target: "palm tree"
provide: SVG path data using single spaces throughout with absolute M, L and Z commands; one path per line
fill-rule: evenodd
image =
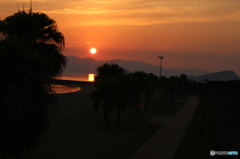
M 133 86 L 135 86 L 134 96 L 133 95 L 134 102 L 136 106 L 136 114 L 139 114 L 140 112 L 140 103 L 141 95 L 144 91 L 144 88 L 146 84 L 146 80 L 145 79 L 147 78 L 147 74 L 145 72 L 139 71 L 136 71 L 130 75 L 134 78 L 134 79 L 133 83 L 134 82 Z
M 129 83 L 127 83 L 131 81 L 129 79 L 128 81 L 128 76 L 125 74 L 119 74 L 114 77 L 118 79 L 119 81 L 120 79 L 121 84 L 119 84 L 118 89 L 118 95 L 119 96 L 115 97 L 116 101 L 117 111 L 117 118 L 116 123 L 119 124 L 120 124 L 121 112 L 125 110 L 126 110 L 126 109 L 129 104 L 131 100 L 130 98 L 131 96 L 130 97 L 130 92 L 128 86 Z
M 123 100 L 124 93 L 124 88 L 121 81 L 120 82 L 119 78 L 113 77 L 111 78 L 106 78 L 101 80 L 96 83 L 96 89 L 92 92 L 90 96 L 94 103 L 94 108 L 96 108 L 101 105 L 103 108 L 103 119 L 105 120 L 105 124 L 108 129 L 109 126 L 109 112 L 113 107 L 114 106 L 121 106 L 118 104 L 122 102 L 120 101 Z
M 66 57 L 62 54 L 62 50 L 64 47 L 64 37 L 62 33 L 58 31 L 56 22 L 43 13 L 35 13 L 30 9 L 28 13 L 25 11 L 19 11 L 12 15 L 7 17 L 0 22 L 0 27 L 1 37 L 0 42 L 8 38 L 15 37 L 20 37 L 25 38 L 26 43 L 30 44 L 32 54 L 36 55 L 42 62 L 42 66 L 45 70 L 47 76 L 51 78 L 61 75 L 62 71 L 66 64 Z
M 124 72 L 123 68 L 122 68 L 117 64 L 112 64 L 107 63 L 103 64 L 104 65 L 98 67 L 96 71 L 97 71 L 98 76 L 97 79 L 99 80 L 112 77 L 115 75 L 120 74 L 124 74 Z
M 148 75 L 147 73 L 147 78 L 145 79 L 145 83 L 143 87 L 145 95 L 145 100 L 144 107 L 146 113 L 147 111 L 149 101 L 149 99 L 154 91 L 155 91 L 157 82 L 158 81 L 158 77 L 151 73 L 149 73 Z
M 49 123 L 48 113 L 51 106 L 57 104 L 56 98 L 51 94 L 52 90 L 49 82 L 51 78 L 61 75 L 62 70 L 66 63 L 66 58 L 62 54 L 62 50 L 64 46 L 64 37 L 57 29 L 56 23 L 45 14 L 41 13 L 33 13 L 30 9 L 29 13 L 24 11 L 20 11 L 0 21 L 0 69 L 1 74 L 0 81 L 1 95 L 0 104 L 0 151 L 2 159 L 9 157 L 21 158 L 22 154 L 35 146 L 40 139 L 41 135 L 46 131 Z
M 98 79 L 96 83 L 96 89 L 92 92 L 90 96 L 94 103 L 93 102 L 93 107 L 97 110 L 100 105 L 102 105 L 104 110 L 103 119 L 104 119 L 106 123 L 106 127 L 109 127 L 109 123 L 108 118 L 109 110 L 111 110 L 113 106 L 117 106 L 117 123 L 120 123 L 120 116 L 122 109 L 123 111 L 126 106 L 126 104 L 125 100 L 123 100 L 126 96 L 126 88 L 122 81 L 124 78 L 124 71 L 119 65 L 115 64 L 112 64 L 106 63 L 97 68 Z

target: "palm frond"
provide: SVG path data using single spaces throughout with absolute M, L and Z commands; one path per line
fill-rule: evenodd
M 35 50 L 38 54 L 38 55 L 45 63 L 45 67 L 46 65 L 48 69 L 48 73 L 51 78 L 54 77 L 60 76 L 62 72 L 64 67 L 66 66 L 67 58 L 63 55 L 61 53 L 61 48 L 55 45 L 51 44 L 43 44 L 39 43 L 41 44 L 37 44 L 35 48 L 37 49 Z
M 41 58 L 32 53 L 31 45 L 27 43 L 29 41 L 22 37 L 9 37 L 0 42 L 0 70 L 1 74 L 0 79 L 0 86 L 1 90 L 0 95 L 1 96 L 0 103 L 0 153 L 7 155 L 18 155 L 34 147 L 47 129 L 49 122 L 48 114 L 51 107 L 57 104 L 56 97 L 50 94 L 52 88 L 48 82 L 49 78 L 45 73 L 41 66 L 44 66 Z

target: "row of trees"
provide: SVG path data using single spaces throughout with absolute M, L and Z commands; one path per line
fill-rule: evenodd
M 117 117 L 116 121 L 119 125 L 120 121 L 121 112 L 125 110 L 129 105 L 129 107 L 136 106 L 136 113 L 139 114 L 139 109 L 141 96 L 144 95 L 145 99 L 144 108 L 147 113 L 148 102 L 150 97 L 154 91 L 158 80 L 157 76 L 139 71 L 133 73 L 125 74 L 124 69 L 119 66 L 120 65 L 107 63 L 97 68 L 97 73 L 98 75 L 96 79 L 96 89 L 91 93 L 91 97 L 94 103 L 93 106 L 97 111 L 101 105 L 103 109 L 103 118 L 105 121 L 106 127 L 109 127 L 109 112 L 114 106 L 117 110 Z
M 168 78 L 164 76 L 161 77 L 161 80 L 165 82 L 170 85 L 170 86 L 180 88 L 178 89 L 183 89 L 189 85 L 191 83 L 189 83 L 186 75 L 184 74 L 179 75 L 181 76 L 171 76 Z
M 58 31 L 56 22 L 43 13 L 34 13 L 31 8 L 28 12 L 24 11 L 20 11 L 0 21 L 0 70 L 1 74 L 0 81 L 0 135 L 0 149 L 1 159 L 4 159 L 10 157 L 21 158 L 22 153 L 34 147 L 39 140 L 42 134 L 46 131 L 49 121 L 48 114 L 50 106 L 55 105 L 57 102 L 56 98 L 51 94 L 52 90 L 49 82 L 51 78 L 61 75 L 62 71 L 66 64 L 66 57 L 62 53 L 64 46 L 64 37 L 62 33 Z

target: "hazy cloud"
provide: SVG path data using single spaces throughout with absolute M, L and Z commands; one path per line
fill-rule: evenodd
M 18 2 L 23 3 L 30 4 L 31 2 L 31 1 L 23 0 L 7 0 L 9 1 L 4 0 L 0 0 L 0 3 L 4 3 L 2 2 L 7 3 L 8 2 L 9 3 L 13 3 L 11 2 L 16 3 L 20 3 Z M 37 2 L 55 2 L 58 0 L 32 0 L 32 2 L 32 3 Z
M 82 20 L 87 20 L 82 24 L 89 25 L 99 24 L 114 25 L 147 25 L 152 24 L 171 23 L 194 22 L 205 22 L 228 21 L 240 21 L 240 0 L 194 0 L 170 0 L 172 1 L 166 0 L 96 0 L 71 0 L 67 1 L 63 0 L 32 0 L 33 8 L 40 12 L 44 12 L 48 14 L 57 14 L 61 15 L 65 14 L 69 15 L 69 14 L 78 16 L 77 19 Z M 2 7 L 11 5 L 14 8 L 17 2 L 20 7 L 22 2 L 27 8 L 29 3 L 24 0 L 12 0 L 6 1 L 0 0 L 0 3 Z M 8 10 L 3 8 L 2 12 L 6 12 L 10 9 L 8 7 Z M 86 17 L 82 17 L 85 15 Z
M 113 10 L 109 10 L 104 8 L 92 8 L 76 7 L 72 7 L 74 8 L 70 8 L 56 9 L 48 11 L 44 11 L 47 13 L 51 13 L 64 14 L 73 14 L 88 15 L 95 15 L 106 14 L 112 12 L 117 12 Z
M 86 2 L 82 2 L 82 6 L 86 5 L 94 6 L 91 8 L 82 8 L 82 11 L 76 11 L 76 13 L 89 15 L 94 14 L 95 16 L 90 18 L 89 23 L 93 24 L 95 21 L 97 25 L 98 24 L 121 24 L 140 25 L 144 25 L 164 23 L 170 23 L 193 22 L 208 22 L 225 21 L 229 20 L 236 21 L 240 20 L 240 10 L 239 12 L 240 5 L 240 1 L 232 0 L 228 1 L 220 0 L 208 0 L 194 1 L 190 0 L 174 1 L 165 0 L 161 1 L 157 0 L 134 0 L 124 1 L 126 0 L 118 1 L 95 1 L 91 0 Z M 96 16 L 102 14 L 107 14 L 107 16 L 101 17 Z M 97 5 L 102 6 L 99 8 L 93 8 Z

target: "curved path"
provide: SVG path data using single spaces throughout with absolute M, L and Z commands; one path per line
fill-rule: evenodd
M 139 151 L 139 152 L 132 157 L 132 159 L 172 159 L 177 148 L 184 134 L 185 130 L 193 115 L 197 107 L 199 102 L 197 97 L 195 96 L 190 95 L 188 100 L 186 104 L 175 116 L 171 117 L 157 117 L 153 118 L 149 121 L 148 122 L 160 123 L 164 123 L 165 124 Z

